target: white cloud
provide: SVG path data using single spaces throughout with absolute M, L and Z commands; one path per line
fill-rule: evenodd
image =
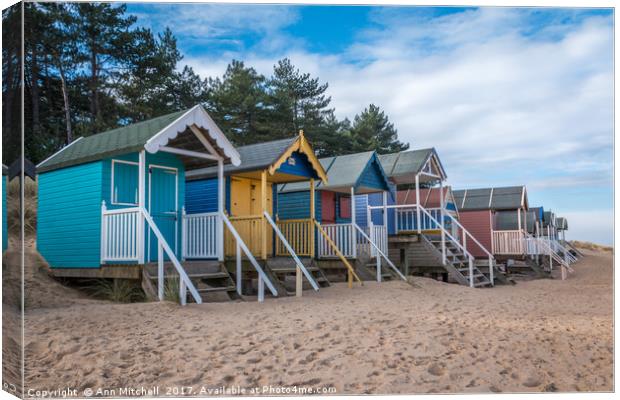
M 282 48 L 267 55 L 259 47 L 234 55 L 268 76 L 278 58 L 288 57 L 301 69 L 330 83 L 329 92 L 338 116 L 350 118 L 370 103 L 375 103 L 384 109 L 396 126 L 401 140 L 411 143 L 413 148 L 433 146 L 437 148 L 453 186 L 531 184 L 534 190 L 538 187 L 609 186 L 611 192 L 613 153 L 613 31 L 611 18 L 592 16 L 570 23 L 551 19 L 534 34 L 522 34 L 530 28 L 528 12 L 520 9 L 486 8 L 434 18 L 416 16 L 408 19 L 391 8 L 372 17 L 383 26 L 359 33 L 355 42 L 345 52 L 330 55 L 309 53 L 296 43 L 291 46 L 278 41 Z M 203 74 L 220 76 L 233 55 L 223 57 L 186 60 Z M 587 214 L 576 214 L 572 228 L 609 233 L 609 229 L 586 227 Z M 609 211 L 594 217 L 606 221 Z M 282 39 L 281 35 L 274 31 L 273 38 Z M 610 203 L 599 207 L 610 208 Z

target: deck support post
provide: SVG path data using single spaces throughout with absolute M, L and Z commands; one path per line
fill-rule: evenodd
M 315 238 L 314 222 L 316 215 L 315 216 L 316 208 L 316 204 L 315 195 L 316 197 L 315 188 L 315 183 L 314 178 L 310 178 L 310 224 L 308 232 L 309 236 L 310 235 L 309 239 L 310 245 L 310 255 L 313 259 L 315 255 L 315 242 L 314 238 Z
M 217 247 L 218 261 L 223 262 L 225 254 L 224 245 L 224 226 L 221 215 L 223 215 L 225 206 L 225 189 L 224 166 L 224 161 L 220 158 L 218 161 L 218 183 L 218 216 L 216 230 L 217 228 Z M 238 256 L 239 258 L 239 251 Z
M 518 239 L 519 240 L 518 245 L 518 250 L 520 253 L 524 253 L 523 248 L 523 238 L 524 236 L 522 230 L 521 211 L 523 209 L 519 208 L 517 211 L 518 217 L 518 230 L 519 234 Z
M 264 302 L 265 283 L 264 282 L 261 276 L 259 274 L 258 281 L 258 302 Z
M 160 301 L 164 301 L 164 250 L 162 244 L 158 241 L 158 296 Z
M 356 222 L 356 217 L 355 198 L 355 191 L 354 187 L 351 187 L 350 189 L 351 203 L 351 220 L 354 225 Z
M 552 270 L 553 265 L 552 252 L 551 242 L 551 238 L 550 233 L 551 235 L 550 229 L 550 225 L 548 225 L 547 230 L 548 247 L 550 252 L 549 255 L 550 269 Z
M 417 233 L 421 235 L 421 220 L 420 199 L 420 193 L 419 178 L 419 174 L 416 174 L 415 179 L 416 201 L 416 211 Z
M 443 182 L 444 181 L 440 180 L 440 190 L 439 194 L 440 198 L 440 219 L 441 239 L 442 257 L 442 261 L 445 266 L 446 263 L 446 244 L 445 240 L 446 236 L 445 234 L 444 217 L 444 201 Z
M 101 235 L 100 264 L 104 264 L 106 256 L 107 250 L 107 220 L 105 217 L 105 213 L 107 209 L 105 200 L 102 200 L 101 211 Z
M 261 173 L 261 208 L 262 212 L 261 223 L 261 258 L 265 261 L 267 258 L 267 222 L 264 216 L 264 212 L 268 212 L 267 207 L 267 171 L 263 170 Z
M 386 230 L 386 234 L 387 232 L 388 221 L 387 204 L 387 196 L 388 192 L 387 191 L 383 191 L 383 200 L 382 198 L 383 204 L 383 224 Z
M 146 157 L 145 150 L 141 150 L 139 153 L 138 172 L 138 206 L 142 209 L 146 210 L 145 182 L 146 180 Z M 139 225 L 137 231 L 138 255 L 138 264 L 144 264 L 145 260 L 145 220 L 143 215 L 139 212 L 138 223 Z
M 242 258 L 241 249 L 240 245 L 238 241 L 236 241 L 236 280 L 237 292 L 241 297 L 242 293 Z
M 357 258 L 357 250 L 356 246 L 357 242 L 355 239 L 357 234 L 354 227 L 356 223 L 356 218 L 355 195 L 355 189 L 353 186 L 350 188 L 351 204 L 351 233 L 353 236 L 354 254 Z M 348 287 L 352 289 L 353 281 L 353 276 L 350 270 L 347 271 L 348 275 Z M 367 207 L 367 215 L 369 216 L 368 223 L 369 227 L 371 227 L 371 218 L 370 211 Z M 372 232 L 372 227 L 369 231 Z

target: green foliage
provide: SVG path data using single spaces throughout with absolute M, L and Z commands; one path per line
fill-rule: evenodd
M 287 58 L 278 61 L 270 77 L 263 76 L 242 61 L 232 60 L 222 77 L 201 78 L 191 67 L 178 65 L 183 59 L 173 32 L 167 28 L 160 34 L 136 25 L 137 17 L 128 14 L 123 3 L 95 3 L 25 2 L 24 71 L 24 99 L 20 99 L 21 37 L 15 32 L 20 32 L 21 9 L 19 5 L 3 10 L 3 160 L 6 165 L 19 156 L 22 104 L 25 112 L 26 156 L 37 163 L 76 138 L 203 104 L 228 137 L 237 145 L 242 145 L 290 137 L 303 130 L 321 157 L 375 149 L 381 153 L 404 150 L 407 146 L 398 141 L 396 130 L 387 117 L 377 106 L 371 105 L 351 121 L 337 119 L 328 94 L 328 84 L 299 69 Z
M 397 140 L 397 131 L 382 110 L 371 103 L 361 114 L 355 116 L 354 121 L 350 130 L 353 138 L 353 149 L 357 152 L 376 150 L 378 153 L 383 154 L 403 151 L 409 148 L 409 144 L 404 144 Z
M 226 71 L 222 78 L 210 79 L 209 84 L 211 91 L 208 104 L 208 109 L 223 131 L 236 145 L 243 145 L 273 139 L 269 123 L 272 119 L 272 112 L 268 106 L 269 98 L 265 85 L 265 77 L 259 74 L 252 67 L 246 67 L 242 61 L 233 60 L 228 66 Z
M 172 275 L 165 279 L 164 290 L 164 300 L 173 302 L 180 303 L 179 291 L 180 289 L 180 279 L 178 275 Z
M 100 279 L 90 286 L 89 290 L 95 297 L 119 303 L 127 303 L 144 301 L 145 297 L 144 293 L 135 280 L 123 279 Z

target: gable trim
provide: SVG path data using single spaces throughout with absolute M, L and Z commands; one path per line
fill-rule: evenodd
M 306 155 L 310 163 L 320 179 L 324 182 L 328 182 L 327 174 L 321 164 L 316 157 L 312 148 L 301 131 L 297 138 L 284 152 L 276 161 L 267 168 L 270 175 L 274 175 L 277 169 L 296 151 L 297 151 Z

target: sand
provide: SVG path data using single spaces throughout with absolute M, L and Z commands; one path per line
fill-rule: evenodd
M 118 389 L 158 386 L 161 396 L 173 387 L 187 394 L 215 395 L 214 388 L 240 386 L 249 394 L 252 388 L 290 386 L 334 389 L 338 394 L 437 393 L 573 391 L 613 391 L 612 253 L 589 251 L 567 280 L 549 279 L 522 281 L 513 286 L 501 286 L 491 289 L 472 289 L 422 278 L 413 279 L 414 286 L 400 281 L 378 283 L 370 282 L 351 290 L 341 283 L 317 292 L 304 292 L 304 298 L 267 299 L 263 304 L 252 302 L 213 303 L 183 307 L 170 303 L 115 304 L 89 299 L 48 279 L 39 265 L 29 279 L 46 283 L 40 300 L 34 294 L 26 310 L 26 389 L 48 390 L 63 387 L 86 389 Z

